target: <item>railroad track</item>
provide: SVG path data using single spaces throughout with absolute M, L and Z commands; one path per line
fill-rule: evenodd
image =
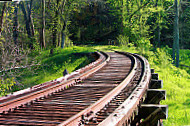
M 64 126 L 77 126 L 82 125 L 89 126 L 93 126 L 97 125 L 102 126 L 129 125 L 145 125 L 149 124 L 154 125 L 158 125 L 161 119 L 167 118 L 167 106 L 159 105 L 160 100 L 165 99 L 165 91 L 154 89 L 161 87 L 162 81 L 158 80 L 158 75 L 152 72 L 146 59 L 136 54 L 117 52 L 101 53 L 97 52 L 96 54 L 98 58 L 96 61 L 83 68 L 76 71 L 71 74 L 53 81 L 38 85 L 28 89 L 11 94 L 5 97 L 0 98 L 0 125 L 40 125 L 51 126 L 55 125 Z

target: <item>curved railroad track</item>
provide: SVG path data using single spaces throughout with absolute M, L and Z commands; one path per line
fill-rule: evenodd
M 157 86 L 161 84 L 157 77 L 157 74 L 151 73 L 151 70 L 147 60 L 139 55 L 121 52 L 115 52 L 103 53 L 96 52 L 98 59 L 94 62 L 85 67 L 78 70 L 70 74 L 50 82 L 38 85 L 28 89 L 11 94 L 5 97 L 0 98 L 0 125 L 38 125 L 51 126 L 55 125 L 64 126 L 75 126 L 84 125 L 93 126 L 97 125 L 102 126 L 110 126 L 130 124 L 137 125 L 158 124 L 163 117 L 154 116 L 161 111 L 161 116 L 167 116 L 167 106 L 157 105 L 152 105 L 152 103 L 158 104 L 160 100 L 164 99 L 165 95 L 160 98 L 149 98 L 148 89 Z M 151 75 L 154 76 L 155 80 L 151 80 Z M 148 104 L 143 106 L 142 102 Z M 144 112 L 144 110 L 149 111 L 151 112 Z M 153 92 L 155 92 L 153 88 Z

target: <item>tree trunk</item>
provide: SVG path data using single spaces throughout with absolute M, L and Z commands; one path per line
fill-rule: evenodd
M 56 9 L 54 20 L 54 23 L 52 31 L 53 33 L 53 47 L 55 48 L 56 47 L 57 33 L 58 17 L 58 13 Z
M 180 0 L 180 6 L 179 11 L 180 15 L 179 13 L 180 16 L 179 21 L 179 30 L 180 34 L 180 38 L 179 42 L 180 40 L 179 44 L 180 42 L 180 46 L 183 50 L 184 46 L 184 41 L 183 37 L 184 27 L 185 22 L 183 21 L 185 20 L 184 17 L 184 12 L 183 14 L 184 10 L 182 6 L 182 0 Z
M 66 25 L 65 21 L 62 29 L 62 34 L 61 47 L 63 50 L 65 43 L 65 32 L 64 32 Z
M 31 36 L 30 26 L 29 23 L 30 23 L 27 15 L 25 7 L 23 2 L 22 1 L 20 5 L 21 5 L 22 12 L 23 11 L 25 22 L 27 32 L 29 39 Z
M 42 28 L 42 47 L 45 48 L 46 47 L 45 40 L 45 0 L 43 0 L 42 3 L 42 23 L 43 21 Z
M 58 18 L 59 14 L 58 16 L 59 10 L 59 8 L 60 0 L 57 0 L 57 7 L 55 11 L 55 13 L 54 22 L 53 20 L 54 24 L 52 31 L 53 33 L 52 32 L 53 38 L 53 47 L 55 48 L 57 45 L 57 34 L 58 30 L 57 29 L 59 17 Z
M 176 62 L 176 67 L 179 67 L 179 15 L 178 2 L 179 1 L 175 0 L 175 12 L 174 27 L 174 35 L 173 50 L 173 58 L 175 64 Z
M 30 3 L 27 8 L 28 12 L 28 18 L 31 30 L 31 34 L 33 38 L 34 35 L 34 26 L 32 18 L 31 11 L 33 3 L 33 0 L 31 0 Z
M 157 31 L 157 37 L 158 47 L 161 47 L 160 34 L 161 34 L 160 29 L 160 12 L 158 12 L 158 18 Z M 156 7 L 157 9 L 158 5 L 158 0 L 156 0 L 155 8 Z
M 64 48 L 65 40 L 65 35 L 63 30 L 62 32 L 62 37 L 61 46 L 62 50 Z
M 31 29 L 32 35 L 34 38 L 35 28 L 34 30 L 34 25 L 32 15 L 30 16 L 31 22 Z
M 18 43 L 17 38 L 18 40 L 18 3 L 16 2 L 14 2 L 14 13 L 13 26 L 13 39 L 16 46 Z
M 161 47 L 160 34 L 160 24 L 159 22 L 157 27 L 158 37 L 158 41 L 157 39 L 158 43 L 158 47 Z
M 0 24 L 0 37 L 1 35 L 1 34 L 3 26 L 3 20 L 5 9 L 7 5 L 7 2 L 4 2 L 4 3 L 1 15 Z
M 57 21 L 56 20 L 58 19 L 55 19 L 53 29 L 52 33 L 53 31 L 53 47 L 55 48 L 56 47 L 57 33 Z M 56 13 L 56 15 L 57 15 L 57 14 Z
M 26 12 L 25 5 L 24 5 L 24 2 L 21 2 L 20 5 L 21 5 L 21 8 L 24 15 L 24 19 L 25 19 L 26 31 L 27 31 L 28 36 L 29 40 L 31 41 L 29 42 L 29 48 L 31 48 L 32 49 L 33 48 L 33 43 L 31 38 L 31 29 L 30 29 L 30 18 L 29 18 L 30 17 L 30 12 L 28 13 L 28 16 Z M 32 11 L 30 10 L 30 11 Z M 31 8 L 30 8 L 31 9 Z

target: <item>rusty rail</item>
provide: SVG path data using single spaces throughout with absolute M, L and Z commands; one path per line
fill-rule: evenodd
M 132 93 L 119 107 L 102 122 L 97 126 L 114 126 L 126 124 L 126 120 L 127 122 L 131 121 L 131 118 L 135 116 L 133 115 L 138 111 L 138 107 L 139 107 L 142 101 L 147 89 L 148 89 L 148 85 L 151 78 L 150 66 L 149 65 L 146 59 L 136 54 L 132 54 L 136 57 L 140 58 L 142 61 L 143 65 L 144 64 L 143 68 L 144 66 L 143 74 L 139 84 L 138 85 Z
M 105 66 L 110 59 L 110 57 L 106 54 L 104 52 L 104 55 L 98 52 L 96 52 L 99 57 L 96 61 L 78 70 L 77 70 L 70 74 L 65 77 L 62 77 L 58 79 L 45 83 L 17 92 L 0 98 L 0 113 L 6 113 L 6 111 L 12 111 L 10 110 L 21 105 L 23 105 L 41 97 L 46 96 L 49 94 L 53 92 L 55 92 L 61 89 L 65 89 L 75 84 L 83 79 L 87 78 L 88 76 Z
M 101 53 L 97 52 L 99 59 L 85 67 L 78 70 L 65 77 L 62 77 L 50 82 L 44 83 L 11 95 L 7 97 L 0 98 L 0 112 L 2 116 L 0 114 L 0 123 L 1 125 L 4 121 L 6 125 L 12 124 L 12 120 L 15 124 L 30 125 L 48 125 L 71 126 L 75 126 L 86 125 L 90 126 L 94 125 L 105 126 L 119 126 L 132 124 L 135 125 L 146 125 L 148 123 L 152 124 L 156 124 L 155 121 L 150 123 L 150 120 L 158 120 L 164 117 L 167 112 L 167 106 L 155 105 L 141 105 L 144 103 L 152 103 L 153 100 L 156 104 L 165 97 L 162 96 L 159 100 L 152 99 L 148 96 L 147 96 L 151 101 L 147 101 L 146 95 L 149 95 L 161 92 L 162 95 L 164 91 L 159 91 L 154 89 L 150 90 L 151 86 L 155 89 L 155 85 L 160 88 L 160 81 L 154 80 L 158 78 L 158 74 L 152 73 L 148 61 L 140 55 L 122 52 L 110 53 Z M 152 119 L 159 111 L 163 111 L 164 114 L 159 117 Z M 150 107 L 153 112 L 147 113 L 143 111 L 147 111 Z M 35 113 L 35 117 L 30 116 L 31 111 Z M 143 118 L 145 122 L 141 122 Z M 149 89 L 149 94 L 146 93 Z M 91 102 L 87 99 L 93 100 Z
M 79 124 L 80 121 L 81 123 L 81 116 L 85 116 L 89 119 L 96 113 L 111 101 L 112 99 L 113 98 L 120 93 L 123 88 L 130 82 L 133 77 L 135 73 L 135 69 L 137 68 L 136 60 L 132 55 L 128 54 L 132 59 L 134 63 L 134 66 L 133 64 L 132 69 L 127 77 L 116 87 L 110 92 L 106 95 L 90 106 L 76 115 L 75 115 L 66 121 L 65 121 L 58 126 L 74 126 Z

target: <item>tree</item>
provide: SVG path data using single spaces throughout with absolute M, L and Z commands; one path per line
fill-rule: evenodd
M 179 67 L 179 11 L 178 4 L 178 0 L 175 0 L 174 6 L 175 10 L 175 14 L 174 25 L 174 33 L 173 48 L 173 58 L 174 62 L 176 65 L 176 67 Z
M 14 19 L 13 24 L 13 37 L 15 45 L 19 44 L 18 43 L 18 2 L 14 2 L 14 17 L 13 21 Z
M 3 20 L 5 9 L 7 5 L 7 2 L 4 2 L 3 8 L 1 13 L 0 26 L 0 37 L 1 35 L 1 34 L 3 26 Z
M 34 36 L 34 26 L 32 18 L 32 16 L 31 12 L 33 4 L 33 0 L 31 0 L 30 3 L 31 4 L 27 4 L 28 16 L 29 23 L 31 27 L 31 32 L 33 38 Z
M 28 12 L 27 14 L 25 7 L 25 3 L 24 2 L 20 2 L 20 4 L 22 11 L 24 15 L 25 23 L 25 27 L 28 35 L 29 41 L 29 48 L 33 49 L 33 38 L 34 34 L 32 33 L 34 32 L 33 23 L 31 26 L 32 18 L 31 20 L 31 15 L 32 1 L 34 0 L 31 0 L 30 3 L 30 7 L 27 7 L 28 9 L 27 8 Z
M 41 41 L 41 47 L 44 48 L 46 47 L 45 40 L 45 0 L 42 0 L 42 25 L 41 34 L 41 38 L 40 43 Z

